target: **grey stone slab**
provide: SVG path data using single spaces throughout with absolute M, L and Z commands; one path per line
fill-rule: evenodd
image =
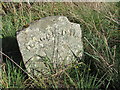
M 77 57 L 81 58 L 82 57 L 83 47 L 81 38 L 82 36 L 80 25 L 75 23 L 70 22 L 65 16 L 48 16 L 50 17 L 43 18 L 34 22 L 30 24 L 30 26 L 18 32 L 17 33 L 17 39 L 20 50 L 26 67 L 28 71 L 29 72 L 34 75 L 41 75 L 41 73 L 46 74 L 50 73 L 49 72 L 48 63 L 46 63 L 47 59 L 49 62 L 49 64 L 53 65 L 54 68 L 57 68 L 62 65 L 67 65 L 75 61 L 74 53 Z

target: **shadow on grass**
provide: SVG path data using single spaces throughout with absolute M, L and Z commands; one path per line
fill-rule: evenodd
M 2 43 L 3 53 L 4 53 L 12 59 L 18 64 L 21 64 L 19 63 L 23 61 L 19 48 L 17 41 L 15 37 L 6 37 L 2 39 Z M 4 56 L 3 58 L 4 62 L 6 60 Z
M 23 61 L 22 56 L 19 49 L 18 43 L 16 37 L 6 37 L 2 39 L 2 52 L 12 59 L 13 61 L 14 59 L 14 63 L 15 62 L 19 65 L 25 70 L 26 69 L 24 64 Z M 3 62 L 6 63 L 7 63 L 7 59 L 8 60 L 12 63 L 10 64 L 15 66 L 19 69 L 16 65 L 14 65 L 15 64 L 11 61 L 5 56 L 3 56 Z M 23 72 L 23 71 L 22 71 L 24 75 L 28 76 Z

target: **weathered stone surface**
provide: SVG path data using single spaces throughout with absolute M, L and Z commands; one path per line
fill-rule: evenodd
M 46 60 L 50 59 L 49 60 L 49 64 L 53 64 L 54 68 L 59 67 L 59 66 L 64 64 L 65 65 L 69 64 L 75 60 L 73 53 L 73 51 L 75 55 L 81 58 L 83 49 L 83 47 L 81 39 L 81 29 L 79 24 L 69 22 L 69 20 L 64 16 L 51 16 L 49 17 L 43 18 L 35 22 L 30 24 L 30 26 L 18 32 L 17 35 L 18 44 L 20 48 L 21 54 L 22 54 L 25 65 L 28 71 L 29 72 L 33 73 L 35 75 L 41 75 L 41 73 L 45 74 L 48 73 L 49 68 L 47 67 Z

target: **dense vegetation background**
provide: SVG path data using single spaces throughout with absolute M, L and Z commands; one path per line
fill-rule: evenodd
M 42 3 L 43 2 L 35 3 L 13 3 L 11 2 L 7 3 L 1 2 L 2 8 L 1 12 L 2 16 L 2 35 L 0 38 L 2 38 L 2 45 L 3 53 L 6 55 L 3 55 L 3 60 L 4 62 L 2 66 L 3 71 L 2 74 L 2 79 L 0 82 L 0 86 L 4 88 L 28 88 L 26 87 L 35 88 L 46 88 L 50 87 L 55 88 L 70 88 L 72 87 L 86 89 L 90 88 L 109 89 L 118 89 L 120 84 L 120 4 L 119 2 L 113 3 L 101 3 L 103 2 L 85 3 L 82 2 L 78 3 L 71 2 L 67 3 L 66 2 L 62 3 L 50 3 L 46 2 Z M 54 70 L 50 72 L 51 76 L 47 78 L 41 77 L 42 78 L 31 77 L 28 75 L 26 75 L 27 71 L 25 71 L 21 70 L 21 68 L 25 69 L 22 63 L 22 59 L 18 46 L 16 38 L 16 31 L 23 28 L 28 27 L 29 23 L 41 18 L 48 16 L 57 16 L 55 15 L 60 15 L 67 16 L 70 21 L 73 22 L 78 23 L 81 25 L 83 37 L 82 38 L 84 46 L 84 55 L 82 60 L 78 63 L 73 65 L 64 70 L 60 70 L 60 73 L 51 73 L 55 71 Z M 9 61 L 13 60 L 18 63 L 21 67 L 15 66 L 17 65 L 12 62 Z

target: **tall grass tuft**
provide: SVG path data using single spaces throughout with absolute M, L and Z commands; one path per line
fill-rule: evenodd
M 13 62 L 12 64 L 7 58 L 6 63 L 7 64 L 4 64 L 2 75 L 2 79 L 0 84 L 2 87 L 3 88 L 25 88 L 25 84 L 24 83 L 25 77 L 20 69 L 18 68 L 14 65 L 13 66 Z

